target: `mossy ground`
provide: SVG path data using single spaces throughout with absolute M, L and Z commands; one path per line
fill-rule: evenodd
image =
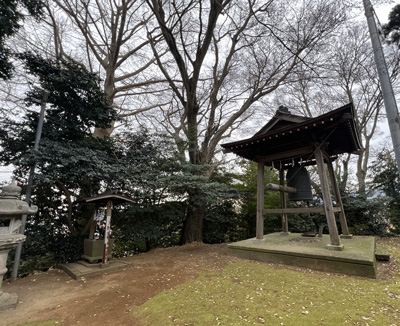
M 134 311 L 135 316 L 142 316 L 143 325 L 197 325 L 201 326 L 216 325 L 297 325 L 400 325 L 400 266 L 396 264 L 391 278 L 383 280 L 374 280 L 334 274 L 317 273 L 309 270 L 298 270 L 277 268 L 271 264 L 261 264 L 253 262 L 230 263 L 220 274 L 204 273 L 196 279 L 162 292 Z M 391 253 L 392 259 L 400 263 L 400 251 L 398 239 L 388 239 L 380 242 L 379 246 Z

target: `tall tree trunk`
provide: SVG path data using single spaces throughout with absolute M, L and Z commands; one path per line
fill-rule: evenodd
M 358 182 L 358 194 L 364 197 L 366 196 L 366 174 L 367 176 L 366 170 L 365 170 L 360 167 L 359 167 L 356 173 L 357 178 Z M 360 157 L 359 160 L 363 159 L 363 157 Z
M 196 242 L 203 242 L 203 222 L 206 209 L 206 204 L 204 198 L 204 196 L 198 188 L 193 191 L 189 192 L 188 207 L 186 214 L 181 241 L 182 244 Z M 198 143 L 198 126 L 197 121 L 198 107 L 194 92 L 188 96 L 187 109 L 186 107 L 188 129 L 187 133 L 189 157 L 190 163 L 196 166 L 201 165 L 199 148 Z M 198 174 L 195 170 L 193 173 Z
M 202 196 L 199 191 L 195 191 L 189 195 L 188 207 L 185 219 L 183 231 L 181 238 L 181 244 L 196 242 L 203 242 L 203 225 L 204 217 L 206 210 L 206 206 Z
M 104 84 L 104 91 L 106 95 L 107 99 L 109 105 L 113 105 L 115 95 L 114 91 L 115 85 L 115 67 L 110 67 L 110 65 L 108 66 L 106 70 L 106 76 Z M 96 137 L 103 139 L 107 137 L 110 137 L 115 127 L 115 121 L 112 121 L 111 124 L 110 128 L 95 128 L 93 135 Z

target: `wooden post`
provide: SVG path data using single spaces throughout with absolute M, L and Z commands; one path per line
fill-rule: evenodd
M 330 246 L 328 243 L 328 249 L 337 250 L 343 250 L 343 245 L 340 245 L 340 241 L 339 237 L 333 209 L 333 206 L 330 193 L 329 188 L 328 180 L 324 165 L 324 161 L 322 152 L 319 146 L 317 146 L 315 152 L 315 157 L 317 165 L 317 168 L 320 180 L 321 188 L 324 204 L 325 214 L 327 219 L 329 231 L 330 239 Z
M 289 234 L 288 227 L 288 217 L 287 213 L 282 213 L 282 230 L 281 235 L 287 235 Z M 282 191 L 280 193 L 281 208 L 283 209 L 287 207 L 286 200 L 286 193 Z M 280 169 L 282 170 L 279 170 L 280 185 L 283 186 L 285 185 L 285 181 L 284 170 Z
M 109 200 L 107 203 L 107 210 L 106 223 L 106 227 L 104 241 L 103 261 L 104 264 L 107 263 L 108 258 L 109 244 L 110 237 L 111 231 L 111 225 L 110 227 L 111 221 L 111 214 L 112 204 L 112 200 Z
M 257 205 L 256 228 L 256 241 L 259 242 L 263 240 L 264 232 L 264 217 L 263 213 L 264 207 L 264 189 L 265 185 L 264 176 L 264 163 L 262 162 L 258 162 L 257 186 Z
M 337 182 L 335 176 L 333 166 L 331 161 L 327 159 L 327 164 L 332 186 L 337 204 L 340 207 L 341 211 L 339 214 L 339 218 L 341 226 L 342 233 L 342 237 L 347 238 L 351 238 L 353 237 L 349 233 L 346 216 L 345 215 L 344 209 Z

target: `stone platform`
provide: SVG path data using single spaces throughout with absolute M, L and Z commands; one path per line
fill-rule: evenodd
M 56 267 L 62 270 L 75 280 L 81 277 L 100 275 L 115 271 L 122 270 L 129 267 L 134 262 L 126 261 L 128 260 L 116 259 L 117 260 L 112 259 L 105 264 L 101 263 L 89 263 L 85 261 L 80 261 L 73 263 L 61 264 Z
M 257 242 L 254 238 L 228 244 L 228 254 L 241 258 L 267 262 L 284 264 L 317 270 L 325 272 L 334 272 L 372 278 L 376 278 L 375 237 L 355 236 L 351 239 L 340 239 L 341 243 L 344 247 L 343 251 L 328 250 L 327 246 L 330 242 L 329 235 L 325 235 L 321 238 L 317 237 L 304 237 L 297 233 L 291 233 L 287 235 L 282 235 L 279 233 L 265 234 L 263 240 Z

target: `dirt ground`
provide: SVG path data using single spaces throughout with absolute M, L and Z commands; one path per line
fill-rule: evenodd
M 196 278 L 201 271 L 221 271 L 229 261 L 238 261 L 240 260 L 226 255 L 227 248 L 225 244 L 217 245 L 192 244 L 180 247 L 155 249 L 149 252 L 128 258 L 134 260 L 134 264 L 123 270 L 99 276 L 95 276 L 74 280 L 60 270 L 51 270 L 47 272 L 36 273 L 25 278 L 13 282 L 3 281 L 3 292 L 17 293 L 19 302 L 16 308 L 0 311 L 0 326 L 7 326 L 27 322 L 53 320 L 64 326 L 75 325 L 125 325 L 140 326 L 140 320 L 135 320 L 131 312 L 134 307 L 140 305 L 163 290 L 171 288 L 190 279 Z M 391 264 L 382 264 L 378 264 L 378 278 L 387 278 L 390 274 Z M 276 268 L 290 268 L 287 266 L 276 266 Z
M 182 247 L 162 248 L 128 258 L 134 260 L 134 264 L 123 270 L 99 276 L 95 276 L 74 280 L 60 270 L 36 273 L 25 278 L 13 282 L 3 281 L 3 292 L 17 293 L 19 302 L 16 308 L 0 311 L 0 325 L 5 326 L 26 322 L 54 320 L 65 326 L 74 325 L 140 325 L 140 321 L 133 318 L 131 312 L 134 307 L 140 305 L 163 290 L 171 288 L 190 279 L 196 278 L 199 272 L 206 270 L 220 271 L 232 257 L 226 256 L 226 245 L 191 244 Z

